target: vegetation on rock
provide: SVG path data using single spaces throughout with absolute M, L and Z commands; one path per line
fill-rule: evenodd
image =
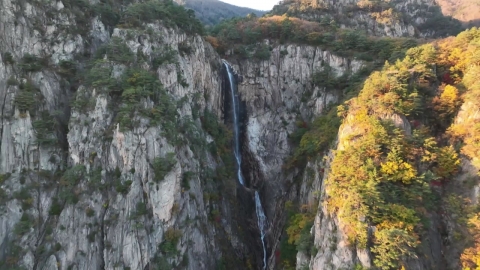
M 443 14 L 439 6 L 418 2 L 411 3 L 401 0 L 367 0 L 351 1 L 340 4 L 329 1 L 321 0 L 285 0 L 276 5 L 270 13 L 270 15 L 286 15 L 312 21 L 334 21 L 339 25 L 343 25 L 349 28 L 375 35 L 382 35 L 383 31 L 386 27 L 395 28 L 395 25 L 409 25 L 418 29 L 422 35 L 441 37 L 458 34 L 462 30 L 461 23 L 457 20 Z
M 185 6 L 186 8 L 194 10 L 197 18 L 208 27 L 214 26 L 222 21 L 230 19 L 236 17 L 244 17 L 250 14 L 254 14 L 257 16 L 262 16 L 265 12 L 248 8 L 233 5 L 217 0 L 175 0 L 180 4 Z
M 203 33 L 203 26 L 197 18 L 196 18 L 193 10 L 188 10 L 176 4 L 171 0 L 151 0 L 143 2 L 135 3 L 131 5 L 121 14 L 120 25 L 125 28 L 137 28 L 147 23 L 151 23 L 157 20 L 161 20 L 168 27 L 176 26 L 188 33 L 196 33 L 200 34 Z
M 317 46 L 341 56 L 382 63 L 386 60 L 394 61 L 402 55 L 397 53 L 417 45 L 414 39 L 401 38 L 395 39 L 370 37 L 361 32 L 348 29 L 340 29 L 334 21 L 324 20 L 320 22 L 312 22 L 292 17 L 275 15 L 275 16 L 257 18 L 251 15 L 245 18 L 238 18 L 223 22 L 209 30 L 211 35 L 207 39 L 222 55 L 230 50 L 241 58 L 255 58 L 266 61 L 269 57 L 262 57 L 265 52 L 273 48 L 263 43 L 266 39 L 280 43 L 293 43 Z
M 304 168 L 306 161 L 321 156 L 335 138 L 340 122 L 336 115 L 343 119 L 338 140 L 339 148 L 334 155 L 325 183 L 327 198 L 324 202 L 329 212 L 338 216 L 351 245 L 361 248 L 369 248 L 373 254 L 375 266 L 381 269 L 407 267 L 407 260 L 419 254 L 419 245 L 426 240 L 431 213 L 439 210 L 438 202 L 445 200 L 438 191 L 438 186 L 459 185 L 454 181 L 460 171 L 460 159 L 466 157 L 476 169 L 480 170 L 478 143 L 479 125 L 475 112 L 479 110 L 479 83 L 480 45 L 480 29 L 473 28 L 455 37 L 409 49 L 405 54 L 405 58 L 391 64 L 387 61 L 381 70 L 373 72 L 365 81 L 358 95 L 337 108 L 318 118 L 310 125 L 302 121 L 297 124 L 298 130 L 290 136 L 298 146 L 288 165 Z M 467 207 L 461 214 L 469 230 L 465 238 L 472 237 L 473 241 L 462 244 L 465 249 L 460 259 L 464 269 L 475 269 L 479 266 L 478 213 L 475 207 Z M 309 219 L 309 214 L 295 211 L 289 216 L 286 230 L 290 245 L 294 243 L 300 248 L 299 233 Z M 346 89 L 338 82 L 346 79 L 330 77 L 328 67 L 313 75 L 312 81 L 327 89 Z M 295 256 L 287 256 L 283 263 L 287 268 L 294 263 Z M 282 255 L 291 250 L 287 243 L 282 243 Z M 468 112 L 457 115 L 461 107 Z
M 364 248 L 369 243 L 373 243 L 372 251 L 375 256 L 375 265 L 383 270 L 402 266 L 407 258 L 415 255 L 415 249 L 426 236 L 425 231 L 430 211 L 434 211 L 434 202 L 439 200 L 438 195 L 432 188 L 437 182 L 451 181 L 452 177 L 458 172 L 460 163 L 459 156 L 455 149 L 439 136 L 446 130 L 446 123 L 451 123 L 460 104 L 459 87 L 465 89 L 464 99 L 475 94 L 477 81 L 470 80 L 473 69 L 478 65 L 476 57 L 467 59 L 467 55 L 478 55 L 479 29 L 471 29 L 455 38 L 440 42 L 435 45 L 425 45 L 409 50 L 405 59 L 394 64 L 386 64 L 382 70 L 374 73 L 367 79 L 359 96 L 346 102 L 341 111 L 345 110 L 342 128 L 350 130 L 347 137 L 340 137 L 342 147 L 336 153 L 331 165 L 331 171 L 327 179 L 328 210 L 332 213 L 337 213 L 340 219 L 345 225 L 351 243 Z M 462 133 L 457 123 L 449 129 L 453 138 L 464 139 L 463 153 L 475 160 L 477 151 L 468 151 L 468 132 Z M 474 265 L 476 254 L 468 248 L 462 257 L 463 265 Z M 369 228 L 375 228 L 372 236 L 367 235 Z M 413 128 L 411 135 L 408 127 L 412 122 Z M 464 56 L 458 55 L 460 51 L 466 52 Z M 474 130 L 475 124 L 468 127 Z M 473 217 L 472 224 L 476 224 Z

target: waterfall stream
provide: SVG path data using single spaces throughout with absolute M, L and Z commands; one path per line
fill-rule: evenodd
M 266 269 L 266 263 L 267 257 L 266 250 L 265 241 L 266 221 L 266 217 L 263 209 L 258 191 L 255 191 L 255 201 L 257 218 L 258 222 L 258 226 L 260 231 L 263 250 L 263 262 L 264 264 L 263 269 Z
M 226 68 L 228 75 L 231 93 L 232 103 L 233 118 L 234 134 L 234 153 L 237 165 L 237 176 L 238 180 L 242 186 L 245 186 L 245 182 L 241 170 L 241 164 L 242 160 L 240 148 L 240 125 L 239 121 L 240 113 L 240 103 L 234 75 L 228 62 L 222 59 L 224 65 Z M 255 191 L 255 204 L 258 226 L 260 233 L 263 250 L 263 269 L 266 269 L 267 263 L 267 257 L 265 241 L 267 222 L 266 218 L 258 191 Z

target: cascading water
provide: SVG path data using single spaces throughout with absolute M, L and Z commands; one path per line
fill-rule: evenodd
M 258 226 L 260 231 L 263 250 L 263 261 L 264 265 L 263 269 L 266 269 L 266 261 L 267 257 L 265 243 L 265 237 L 266 225 L 267 225 L 266 221 L 266 217 L 264 213 L 260 198 L 258 191 L 255 191 L 255 201 L 257 218 L 258 222 Z
M 239 122 L 240 110 L 239 111 L 240 104 L 234 76 L 230 66 L 228 62 L 222 59 L 224 65 L 226 68 L 228 75 L 231 93 L 232 103 L 233 118 L 234 134 L 234 153 L 237 165 L 237 176 L 239 181 L 242 186 L 245 186 L 245 182 L 241 170 L 241 163 L 242 161 L 240 149 L 240 140 L 239 136 L 240 130 Z M 255 191 L 255 203 L 258 226 L 260 233 L 263 250 L 263 269 L 266 269 L 267 263 L 267 256 L 265 243 L 265 239 L 267 223 L 266 218 L 258 191 Z
M 228 74 L 231 92 L 232 104 L 233 117 L 234 135 L 234 154 L 236 159 L 237 165 L 237 176 L 240 183 L 243 187 L 245 185 L 242 173 L 241 172 L 241 160 L 242 162 L 240 150 L 239 133 L 239 106 L 240 108 L 239 100 L 236 89 L 236 85 L 234 77 L 230 69 L 230 65 L 223 59 Z

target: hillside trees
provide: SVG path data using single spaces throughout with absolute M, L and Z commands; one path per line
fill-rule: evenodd
M 177 27 L 188 33 L 192 33 L 203 34 L 204 31 L 203 24 L 196 18 L 193 10 L 187 10 L 182 6 L 178 5 L 171 0 L 149 0 L 135 3 L 135 1 L 127 0 L 124 1 L 125 7 L 120 7 L 112 0 L 103 0 L 93 5 L 86 3 L 83 9 L 88 10 L 99 17 L 104 24 L 111 29 L 115 27 L 134 28 L 141 28 L 147 23 L 151 23 L 155 21 L 160 21 L 168 27 Z
M 210 27 L 215 25 L 227 19 L 230 19 L 235 17 L 256 16 L 262 16 L 265 12 L 248 8 L 246 8 L 228 4 L 224 2 L 216 0 L 205 0 L 201 1 L 191 0 L 184 1 L 185 7 L 191 9 L 195 11 L 196 17 L 206 25 L 206 27 Z
M 255 57 L 254 53 L 257 49 L 262 47 L 265 39 L 281 44 L 288 43 L 306 44 L 316 46 L 333 51 L 337 54 L 343 56 L 355 57 L 367 61 L 376 61 L 381 64 L 386 60 L 394 61 L 400 57 L 402 57 L 405 50 L 416 45 L 415 41 L 411 39 L 403 39 L 377 38 L 369 37 L 360 32 L 346 29 L 340 29 L 336 26 L 334 21 L 312 22 L 292 17 L 275 15 L 273 16 L 257 18 L 258 17 L 236 18 L 231 20 L 225 21 L 214 27 L 209 32 L 210 36 L 206 38 L 221 54 L 225 53 L 228 49 L 233 49 L 234 53 L 242 58 L 248 58 Z
M 480 171 L 480 128 L 478 112 L 480 108 L 480 29 L 473 28 L 460 34 L 455 38 L 440 44 L 443 52 L 441 60 L 445 67 L 444 72 L 450 80 L 457 84 L 458 88 L 464 92 L 461 98 L 463 104 L 455 121 L 448 129 L 447 133 L 450 137 L 451 142 L 468 160 L 476 170 L 477 175 L 470 176 L 475 180 Z M 465 237 L 472 240 L 463 252 L 460 259 L 463 269 L 468 270 L 477 269 L 480 265 L 480 234 L 479 217 L 480 213 L 478 207 L 474 207 L 467 211 L 466 216 L 469 234 Z M 448 95 L 449 99 L 453 99 L 455 91 L 449 91 L 453 93 Z M 447 108 L 452 103 L 447 103 Z
M 337 214 L 344 224 L 351 244 L 365 248 L 368 243 L 373 243 L 371 250 L 375 256 L 374 264 L 381 269 L 401 268 L 407 258 L 416 254 L 416 247 L 422 242 L 429 211 L 433 211 L 436 194 L 430 186 L 438 180 L 448 181 L 459 171 L 460 157 L 454 146 L 446 145 L 446 141 L 438 139 L 435 135 L 445 131 L 456 115 L 463 99 L 470 110 L 479 110 L 478 57 L 480 53 L 478 43 L 480 30 L 473 29 L 460 34 L 457 38 L 431 45 L 425 45 L 408 50 L 403 60 L 385 66 L 382 70 L 371 74 L 358 96 L 344 103 L 348 113 L 343 115 L 343 127 L 350 131 L 348 136 L 342 134 L 342 148 L 337 151 L 331 165 L 331 171 L 327 178 L 328 211 Z M 477 118 L 468 114 L 449 128 L 448 133 L 453 140 L 462 141 L 461 153 L 471 159 L 473 165 L 480 169 L 478 151 L 480 130 Z M 478 214 L 473 213 L 469 220 L 471 234 L 474 238 L 472 246 L 466 249 L 461 258 L 464 269 L 474 269 L 478 266 Z M 409 134 L 407 121 L 420 123 Z M 373 235 L 369 236 L 367 228 L 375 228 Z

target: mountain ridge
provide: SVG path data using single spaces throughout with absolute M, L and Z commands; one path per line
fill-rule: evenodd
M 199 20 L 203 22 L 207 26 L 215 25 L 224 20 L 229 19 L 236 17 L 243 17 L 251 13 L 261 17 L 267 11 L 262 11 L 244 7 L 234 5 L 217 0 L 175 0 L 177 3 L 195 11 L 195 14 Z
M 405 0 L 380 1 L 368 0 L 340 0 L 336 1 L 330 0 L 284 0 L 275 6 L 269 14 L 274 15 L 285 15 L 300 18 L 306 20 L 320 22 L 327 22 L 333 21 L 342 28 L 349 28 L 365 32 L 369 35 L 399 37 L 405 36 L 418 37 L 443 37 L 456 34 L 462 30 L 461 23 L 457 20 L 443 14 L 439 5 L 433 0 Z

